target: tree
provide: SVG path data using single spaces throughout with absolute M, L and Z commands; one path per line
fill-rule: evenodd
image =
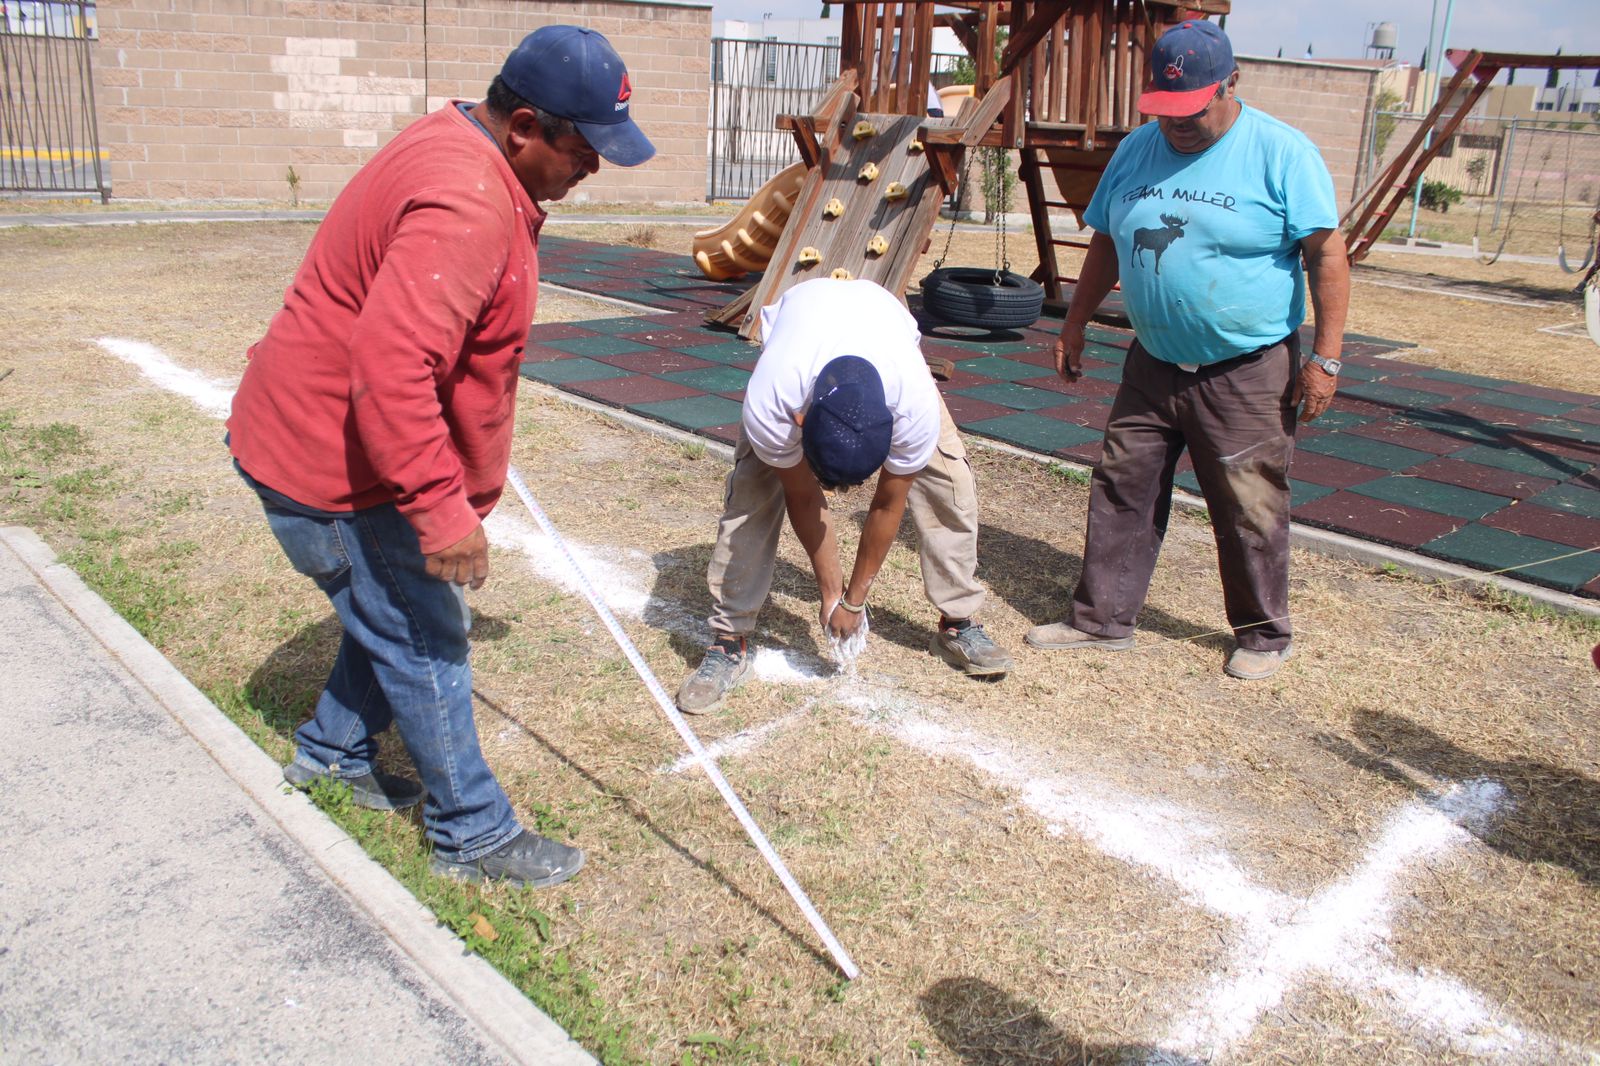
M 1397 116 L 1393 113 L 1402 101 L 1398 93 L 1386 87 L 1378 93 L 1374 105 L 1375 116 L 1374 141 L 1375 156 L 1381 158 L 1397 126 Z

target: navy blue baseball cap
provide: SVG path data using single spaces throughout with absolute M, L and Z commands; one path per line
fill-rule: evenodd
M 1150 55 L 1150 82 L 1138 99 L 1138 110 L 1143 114 L 1168 117 L 1186 117 L 1203 111 L 1221 83 L 1227 80 L 1236 68 L 1231 42 L 1214 22 L 1192 19 L 1174 26 L 1158 39 Z
M 652 158 L 655 148 L 629 116 L 632 87 L 621 57 L 601 33 L 575 26 L 555 25 L 543 27 L 526 36 L 506 60 L 499 76 L 516 95 L 548 113 L 571 120 L 593 149 L 607 161 L 620 166 L 635 166 Z
M 869 362 L 859 356 L 841 356 L 824 365 L 812 389 L 812 401 L 802 423 L 802 450 L 812 470 L 824 488 L 855 486 L 867 480 L 887 459 L 892 441 L 893 417 L 887 405 L 881 376 Z

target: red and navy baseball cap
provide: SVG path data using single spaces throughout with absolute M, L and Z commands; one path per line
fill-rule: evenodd
M 567 25 L 545 26 L 526 36 L 506 60 L 499 76 L 516 95 L 548 113 L 571 120 L 593 149 L 609 163 L 631 167 L 648 161 L 655 153 L 654 147 L 630 117 L 631 83 L 622 59 L 602 34 L 589 29 Z
M 1164 33 L 1155 44 L 1150 57 L 1150 82 L 1138 99 L 1138 110 L 1143 114 L 1168 117 L 1186 117 L 1203 111 L 1221 83 L 1228 79 L 1236 69 L 1231 43 L 1221 29 L 1212 21 L 1186 20 Z

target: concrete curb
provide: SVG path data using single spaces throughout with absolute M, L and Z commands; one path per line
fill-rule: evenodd
M 363 910 L 372 916 L 394 943 L 437 983 L 442 992 L 514 1062 L 537 1066 L 588 1066 L 596 1061 L 483 959 L 470 953 L 424 906 L 306 798 L 283 787 L 280 767 L 64 564 L 34 532 L 21 526 L 0 527 L 0 544 L 16 555 L 42 586 L 216 762 L 227 775 Z

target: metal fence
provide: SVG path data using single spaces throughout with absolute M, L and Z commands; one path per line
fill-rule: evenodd
M 96 193 L 104 200 L 109 197 L 106 160 L 99 143 L 94 101 L 92 62 L 96 4 L 84 0 L 7 0 L 0 4 L 0 192 Z
M 713 38 L 711 42 L 711 113 L 708 128 L 707 201 L 745 199 L 799 157 L 791 133 L 775 128 L 779 114 L 809 114 L 839 75 L 840 47 L 835 44 L 816 45 L 762 40 Z M 949 83 L 964 56 L 935 53 L 932 80 L 937 85 Z
M 1465 120 L 1426 171 L 1415 222 L 1409 204 L 1396 214 L 1390 233 L 1478 245 L 1486 256 L 1498 250 L 1552 257 L 1564 249 L 1568 258 L 1581 259 L 1590 242 L 1594 213 L 1600 209 L 1600 115 L 1551 112 L 1530 117 L 1473 117 Z M 1379 111 L 1372 124 L 1365 185 L 1402 150 L 1419 127 L 1422 116 Z

